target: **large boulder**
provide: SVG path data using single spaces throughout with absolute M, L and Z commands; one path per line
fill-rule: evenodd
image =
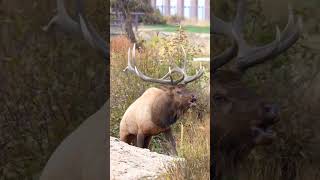
M 162 175 L 166 173 L 167 168 L 171 168 L 174 167 L 176 161 L 180 161 L 183 159 L 160 154 L 155 152 L 152 152 L 148 149 L 144 149 L 129 145 L 125 143 L 114 137 L 110 137 L 110 168 L 111 180 L 125 180 L 148 179 L 155 179 Z

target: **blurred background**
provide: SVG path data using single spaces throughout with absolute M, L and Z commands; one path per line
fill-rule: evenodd
M 275 127 L 276 131 L 278 135 L 278 139 L 270 146 L 258 148 L 252 153 L 247 161 L 242 164 L 241 176 L 233 179 L 250 179 L 254 180 L 281 179 L 297 179 L 301 180 L 306 179 L 320 179 L 320 110 L 319 112 L 320 103 L 320 14 L 319 10 L 320 6 L 320 1 L 314 0 L 305 1 L 291 0 L 248 0 L 249 4 L 246 20 L 245 36 L 251 43 L 264 44 L 271 41 L 274 37 L 275 26 L 279 25 L 282 30 L 287 22 L 289 2 L 293 7 L 296 15 L 300 15 L 303 19 L 303 34 L 299 41 L 285 53 L 276 58 L 274 61 L 269 61 L 265 64 L 251 69 L 247 72 L 244 81 L 248 84 L 262 96 L 278 103 L 281 107 L 281 121 Z M 233 18 L 235 11 L 235 1 L 214 0 L 212 5 L 216 16 L 220 17 L 225 20 L 229 20 Z M 228 45 L 225 40 L 210 38 L 214 42 L 214 46 L 210 48 L 214 54 L 218 53 Z
M 209 22 L 201 22 L 197 19 L 191 19 L 179 16 L 171 4 L 171 12 L 167 9 L 165 14 L 161 9 L 168 6 L 160 3 L 173 3 L 175 1 L 159 1 L 141 0 L 131 1 L 122 0 L 111 2 L 110 45 L 110 105 L 111 109 L 110 122 L 110 135 L 114 137 L 119 137 L 119 127 L 121 119 L 128 107 L 150 87 L 159 87 L 159 84 L 154 84 L 142 81 L 139 77 L 131 73 L 122 71 L 127 65 L 127 61 L 128 49 L 133 47 L 133 43 L 137 44 L 136 55 L 136 60 L 138 69 L 150 77 L 159 78 L 166 74 L 170 65 L 176 64 L 180 67 L 184 57 L 181 48 L 183 46 L 187 55 L 187 73 L 192 76 L 201 65 L 205 67 L 205 73 L 200 79 L 187 85 L 187 88 L 196 93 L 198 98 L 197 106 L 191 109 L 182 116 L 172 127 L 174 136 L 176 140 L 179 157 L 185 158 L 185 165 L 178 164 L 177 168 L 168 169 L 168 173 L 162 175 L 163 179 L 209 179 L 210 175 L 210 129 L 210 112 L 209 108 L 210 76 L 210 26 Z M 162 134 L 153 137 L 150 147 L 151 150 L 163 154 L 168 154 L 170 147 Z M 132 16 L 122 15 L 126 13 Z M 179 79 L 175 75 L 174 79 Z
M 107 79 L 104 75 L 108 69 L 101 57 L 84 42 L 58 32 L 43 32 L 41 28 L 55 15 L 56 2 L 35 0 L 31 2 L 12 0 L 0 0 L 0 169 L 0 178 L 5 179 L 32 179 L 37 177 L 50 155 L 60 142 L 85 119 L 99 108 L 106 100 Z M 275 60 L 249 70 L 244 80 L 260 94 L 281 105 L 281 121 L 275 126 L 279 137 L 271 146 L 258 148 L 250 155 L 249 160 L 243 163 L 240 179 L 311 179 L 320 179 L 320 119 L 320 60 L 320 18 L 319 14 L 320 2 L 316 0 L 301 1 L 297 0 L 249 0 L 250 4 L 247 18 L 248 28 L 246 32 L 249 40 L 263 44 L 272 41 L 276 24 L 283 28 L 287 21 L 287 4 L 291 2 L 296 13 L 303 17 L 304 26 L 302 38 L 290 49 Z M 169 16 L 164 14 L 165 4 L 157 0 L 155 5 L 133 6 L 133 12 L 142 12 L 146 14 L 138 18 L 138 28 L 133 30 L 137 42 L 147 47 L 139 56 L 141 69 L 148 67 L 148 74 L 155 75 L 166 70 L 151 63 L 153 57 L 165 59 L 169 54 L 157 54 L 160 43 L 166 47 L 172 47 L 170 42 L 176 34 L 186 34 L 187 38 L 178 39 L 196 50 L 189 50 L 189 59 L 209 56 L 208 49 L 217 54 L 228 45 L 223 41 L 212 39 L 217 44 L 213 47 L 208 46 L 210 24 L 202 20 L 202 10 L 197 10 L 197 21 L 175 15 L 173 7 Z M 120 29 L 115 31 L 115 35 L 111 42 L 111 73 L 111 89 L 118 90 L 118 99 L 112 99 L 114 111 L 111 117 L 111 135 L 118 136 L 118 124 L 125 110 L 149 85 L 121 72 L 126 65 L 126 55 L 128 47 L 132 47 L 132 40 L 128 36 L 125 28 L 114 22 Z M 191 111 L 187 119 L 182 119 L 182 124 L 177 124 L 175 137 L 181 137 L 181 127 L 185 127 L 185 140 L 180 147 L 179 152 L 193 164 L 189 173 L 190 178 L 194 170 L 199 170 L 197 175 L 207 177 L 208 164 L 201 164 L 208 159 L 209 147 L 207 141 L 195 141 L 208 138 L 207 102 L 203 99 L 201 109 Z M 102 35 L 106 37 L 108 15 L 106 1 L 92 0 L 86 2 L 87 16 Z M 217 16 L 231 19 L 234 14 L 234 1 L 215 0 L 210 2 Z M 166 146 L 160 143 L 161 136 L 154 138 L 152 149 L 161 153 Z M 201 81 L 190 86 L 197 92 L 209 82 L 203 77 Z M 68 1 L 67 6 L 71 15 L 74 15 L 72 2 Z M 190 69 L 191 74 L 198 66 L 198 62 L 189 62 L 195 64 Z M 118 19 L 116 15 L 110 13 L 110 20 Z M 199 44 L 191 43 L 200 38 L 203 43 Z M 205 142 L 197 146 L 193 146 L 199 142 Z M 199 0 L 198 9 L 203 2 Z M 177 24 L 182 24 L 182 31 Z M 199 92 L 205 94 L 205 89 Z M 111 97 L 117 96 L 111 92 Z
M 0 104 L 0 179 L 36 179 L 50 156 L 60 142 L 84 120 L 99 109 L 106 100 L 107 94 L 107 79 L 105 75 L 108 69 L 104 60 L 87 43 L 72 36 L 55 30 L 45 33 L 42 29 L 56 13 L 56 1 L 42 1 L 38 0 L 30 1 L 8 0 L 0 0 Z M 89 20 L 93 24 L 103 37 L 107 37 L 107 21 L 108 17 L 106 1 L 96 0 L 86 1 L 86 12 Z M 71 16 L 75 15 L 73 1 L 67 1 L 66 6 Z

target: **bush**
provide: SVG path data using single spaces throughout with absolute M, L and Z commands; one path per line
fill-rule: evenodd
M 183 19 L 185 18 L 177 15 L 173 15 L 171 16 L 165 17 L 166 22 L 169 24 L 180 24 L 181 22 L 181 21 L 185 20 Z
M 167 37 L 155 36 L 152 37 L 150 41 L 146 42 L 144 46 L 147 47 L 157 50 L 156 53 L 153 53 L 153 58 L 157 59 L 161 62 L 169 63 L 170 65 L 173 63 L 180 65 L 181 65 L 182 60 L 185 58 L 183 53 L 182 48 L 186 51 L 187 59 L 191 59 L 197 56 L 201 56 L 202 54 L 202 47 L 191 43 L 190 42 L 187 34 L 182 26 L 179 26 L 176 30 L 176 32 L 171 35 Z M 187 62 L 190 64 L 190 61 Z
M 159 9 L 155 10 L 151 12 L 146 12 L 146 14 L 145 15 L 141 17 L 141 21 L 145 24 L 165 24 L 167 23 L 165 18 L 161 15 L 160 11 L 158 10 Z
M 209 83 L 209 73 L 207 70 L 199 80 L 188 85 L 191 90 L 198 93 L 199 100 L 197 108 L 191 109 L 175 124 L 172 127 L 177 143 L 177 149 L 180 156 L 185 158 L 188 162 L 187 168 L 182 170 L 196 179 L 209 177 L 209 169 L 210 161 L 208 161 L 209 157 L 209 103 L 208 99 L 209 94 L 207 90 Z M 129 73 L 125 73 L 122 71 L 127 65 L 127 48 L 121 48 L 130 44 L 127 38 L 122 36 L 111 39 L 111 86 L 110 103 L 111 109 L 110 128 L 111 136 L 119 137 L 119 125 L 122 117 L 127 108 L 148 88 L 154 86 Z M 176 34 L 165 38 L 161 38 L 157 36 L 152 37 L 151 41 L 145 42 L 144 49 L 136 54 L 137 67 L 143 72 L 150 76 L 159 78 L 167 72 L 169 63 L 179 63 L 182 56 L 180 45 L 184 46 L 186 50 L 188 59 L 196 55 L 201 54 L 200 51 L 192 51 L 192 49 L 200 49 L 200 48 L 188 43 L 188 37 L 184 34 L 182 29 L 178 29 Z M 150 147 L 152 151 L 167 154 L 169 145 L 161 134 L 153 137 Z M 193 74 L 198 67 L 192 62 L 188 62 L 188 73 Z M 168 61 L 170 56 L 173 61 Z M 120 47 L 117 49 L 112 47 Z M 175 54 L 176 51 L 180 53 Z

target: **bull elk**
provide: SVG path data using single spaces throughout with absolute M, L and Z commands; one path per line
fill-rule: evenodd
M 215 169 L 216 176 L 220 179 L 223 177 L 236 174 L 239 162 L 246 157 L 256 145 L 265 145 L 270 143 L 276 138 L 276 134 L 272 131 L 272 127 L 279 119 L 279 107 L 275 104 L 267 102 L 246 87 L 241 81 L 241 76 L 247 69 L 256 65 L 261 64 L 275 57 L 284 52 L 294 44 L 298 40 L 302 30 L 302 21 L 300 17 L 296 22 L 290 5 L 289 12 L 288 23 L 282 32 L 276 27 L 276 37 L 274 41 L 266 45 L 257 47 L 249 45 L 245 40 L 243 34 L 246 0 L 238 0 L 237 5 L 237 12 L 235 18 L 232 22 L 226 22 L 213 15 L 213 33 L 217 35 L 224 35 L 232 41 L 232 46 L 213 58 L 213 90 L 211 94 L 212 110 L 212 117 L 214 121 L 211 124 L 214 135 L 212 142 L 215 145 L 211 151 L 211 155 L 215 162 L 211 161 L 211 170 Z M 231 69 L 223 70 L 220 68 L 232 60 L 233 58 L 235 63 L 231 65 Z M 217 166 L 214 169 L 213 165 Z
M 106 145 L 106 133 L 108 113 L 107 111 L 108 105 L 107 101 L 101 108 L 101 109 L 87 119 L 65 139 L 61 143 L 55 150 L 47 162 L 40 176 L 40 180 L 94 180 L 109 179 L 107 172 L 107 157 L 108 149 Z M 86 19 L 82 0 L 76 0 L 77 14 L 77 20 L 74 20 L 68 15 L 64 5 L 64 0 L 57 0 L 57 15 L 52 18 L 48 25 L 43 28 L 43 30 L 48 31 L 54 26 L 65 32 L 75 35 L 86 40 L 93 48 L 98 50 L 103 56 L 105 58 L 109 57 L 109 51 L 107 48 L 105 40 L 99 35 L 93 27 Z
M 170 143 L 172 149 L 171 153 L 176 155 L 177 154 L 175 141 L 171 131 L 170 126 L 177 121 L 182 114 L 191 107 L 195 105 L 197 99 L 194 93 L 190 92 L 186 87 L 186 84 L 198 79 L 203 75 L 204 69 L 200 67 L 200 70 L 191 76 L 187 76 L 186 66 L 187 62 L 185 50 L 181 47 L 184 54 L 184 61 L 182 67 L 169 68 L 169 72 L 159 79 L 152 78 L 145 75 L 135 66 L 135 44 L 132 51 L 132 54 L 129 47 L 128 54 L 128 65 L 124 71 L 128 71 L 135 74 L 144 81 L 161 84 L 162 86 L 158 88 L 153 87 L 146 90 L 136 101 L 131 104 L 124 114 L 120 124 L 120 140 L 130 144 L 132 144 L 142 148 L 148 148 L 152 136 L 157 135 L 160 133 L 164 133 L 166 138 Z M 177 73 L 182 75 L 180 79 L 174 81 L 171 74 Z

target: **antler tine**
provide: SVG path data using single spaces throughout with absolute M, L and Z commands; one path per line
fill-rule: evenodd
M 71 33 L 75 33 L 80 34 L 80 31 L 79 24 L 70 17 L 67 12 L 64 5 L 64 0 L 57 0 L 57 14 L 51 19 L 47 25 L 42 28 L 44 31 L 48 31 L 53 25 L 57 25 L 65 31 Z
M 127 63 L 128 64 L 127 67 L 122 71 L 126 72 L 127 70 L 133 73 L 135 73 L 135 70 L 133 66 L 132 65 L 130 57 L 131 57 L 131 50 L 129 46 L 128 52 Z
M 176 85 L 180 83 L 182 84 L 186 84 L 195 80 L 199 78 L 203 75 L 204 69 L 201 67 L 199 71 L 194 75 L 192 76 L 188 76 L 186 73 L 186 55 L 185 51 L 182 46 L 183 51 L 185 54 L 185 61 L 183 67 L 184 68 L 176 67 L 172 69 L 169 66 L 169 71 L 163 77 L 159 79 L 152 78 L 147 76 L 140 71 L 138 69 L 136 65 L 135 64 L 135 43 L 133 46 L 132 54 L 129 47 L 128 54 L 128 65 L 124 70 L 124 71 L 128 71 L 127 70 L 135 74 L 143 80 L 149 82 L 157 83 L 161 84 L 165 84 Z M 181 78 L 177 80 L 173 80 L 172 75 L 174 73 L 178 73 L 182 75 L 182 77 Z M 166 78 L 170 77 L 170 80 L 166 79 Z M 132 61 L 131 63 L 131 59 L 132 57 Z
M 182 79 L 176 80 L 171 80 L 173 79 L 168 80 L 164 79 L 157 79 L 149 77 L 145 75 L 137 69 L 136 65 L 135 67 L 135 71 L 138 77 L 139 77 L 143 80 L 149 82 L 157 83 L 161 84 L 174 85 L 180 84 L 178 83 L 182 81 Z
M 183 68 L 182 68 L 184 71 L 184 73 L 186 68 L 187 62 L 187 56 L 185 50 L 181 44 L 181 47 L 184 55 L 183 64 Z
M 214 72 L 227 63 L 234 57 L 237 55 L 237 46 L 235 42 L 236 41 L 233 41 L 232 45 L 233 46 L 229 48 L 220 54 L 214 57 L 213 58 L 213 72 Z
M 245 0 L 238 0 L 237 7 L 237 11 L 235 19 L 233 22 L 233 28 L 238 32 L 242 32 L 244 24 L 244 20 L 246 8 L 245 3 L 246 3 Z
M 178 68 L 176 69 L 180 69 L 181 72 L 184 76 L 184 78 L 182 82 L 181 80 L 181 84 L 185 84 L 189 83 L 198 79 L 203 75 L 204 71 L 204 70 L 201 66 L 199 71 L 197 70 L 196 74 L 192 76 L 188 76 L 186 72 L 186 70 L 187 58 L 186 53 L 182 45 L 181 47 L 184 54 L 184 61 L 183 68 Z
M 269 55 L 276 51 L 280 43 L 280 32 L 277 26 L 276 29 L 276 39 L 272 42 L 266 45 L 258 47 L 253 47 L 248 45 L 244 38 L 242 33 L 243 29 L 245 10 L 246 1 L 244 0 L 239 0 L 237 4 L 237 14 L 234 22 L 233 23 L 233 35 L 235 40 L 238 45 L 238 53 L 236 58 L 237 64 L 237 68 L 242 71 L 246 70 L 248 68 L 257 64 L 259 64 L 265 61 Z
M 213 34 L 224 35 L 231 39 L 232 41 L 232 46 L 218 55 L 214 57 L 213 58 L 213 72 L 214 72 L 221 67 L 230 61 L 234 57 L 236 56 L 237 51 L 237 47 L 236 42 L 234 39 L 233 33 L 232 30 L 232 23 L 230 22 L 226 22 L 222 20 L 214 15 L 213 16 L 213 23 L 214 21 L 213 28 Z
M 242 71 L 244 71 L 250 67 L 254 66 L 255 65 L 260 64 L 264 62 L 268 59 L 270 55 L 277 51 L 277 49 L 280 43 L 280 31 L 278 27 L 276 27 L 276 39 L 272 42 L 266 45 L 258 47 L 250 47 L 242 38 L 238 40 L 238 44 L 239 48 L 238 54 L 236 58 L 237 64 L 237 68 Z
M 281 41 L 278 48 L 277 52 L 275 52 L 272 56 L 272 57 L 276 56 L 282 52 L 286 50 L 294 44 L 299 38 L 302 31 L 303 26 L 302 19 L 299 15 L 297 18 L 297 22 L 295 24 L 294 18 L 293 9 L 291 5 L 289 3 L 288 7 L 289 13 L 288 18 L 288 22 L 285 28 L 281 34 Z
M 286 26 L 281 34 L 281 40 L 283 40 L 287 38 L 290 33 L 290 30 L 292 30 L 291 27 L 292 29 L 295 23 L 294 22 L 294 18 L 293 9 L 291 5 L 289 3 L 288 8 L 288 21 Z
M 177 81 L 180 82 L 184 79 L 184 77 L 185 75 L 182 70 L 178 67 L 176 67 L 172 69 L 169 67 L 169 70 L 167 74 L 166 74 L 161 78 L 159 79 L 163 80 L 161 79 L 166 79 L 168 77 L 173 77 L 171 75 L 176 72 L 177 73 L 183 74 L 182 75 L 182 77 Z
M 293 11 L 291 5 L 289 5 L 289 14 L 288 23 L 282 34 L 277 26 L 276 28 L 276 37 L 274 41 L 264 46 L 256 47 L 248 45 L 243 36 L 242 31 L 243 31 L 246 2 L 245 0 L 238 0 L 237 5 L 237 13 L 235 19 L 232 23 L 228 22 L 225 22 L 217 17 L 213 16 L 214 24 L 213 28 L 213 32 L 217 34 L 221 34 L 225 35 L 233 40 L 232 47 L 226 50 L 220 55 L 213 58 L 214 63 L 213 66 L 213 71 L 215 71 L 236 56 L 236 68 L 241 71 L 245 71 L 248 68 L 264 62 L 278 55 L 293 45 L 299 38 L 302 31 L 302 20 L 299 16 L 297 23 L 294 22 L 294 18 Z M 238 48 L 238 54 L 236 52 Z
M 186 84 L 196 80 L 200 78 L 203 74 L 204 73 L 203 69 L 200 69 L 195 75 L 191 76 L 187 76 L 182 82 L 182 84 Z
M 213 23 L 214 21 L 213 28 L 213 32 L 214 34 L 225 35 L 232 40 L 232 46 L 224 51 L 220 54 L 214 57 L 213 58 L 213 71 L 215 71 L 230 61 L 237 55 L 237 43 L 235 39 L 236 39 L 234 32 L 234 31 L 241 32 L 244 24 L 244 18 L 245 10 L 244 1 L 240 0 L 239 0 L 237 6 L 237 13 L 234 21 L 232 22 L 226 22 L 219 18 L 214 15 L 213 16 Z
M 132 54 L 129 47 L 128 54 L 128 65 L 124 70 L 124 71 L 128 71 L 127 70 L 135 74 L 143 80 L 149 82 L 164 84 L 175 85 L 181 82 L 184 78 L 184 76 L 177 80 L 173 80 L 172 77 L 170 80 L 166 79 L 164 78 L 166 78 L 172 74 L 174 72 L 180 72 L 180 70 L 176 68 L 172 69 L 173 70 L 169 69 L 169 71 L 166 75 L 159 79 L 152 78 L 147 76 L 140 71 L 138 69 L 136 65 L 135 64 L 135 43 L 133 46 Z M 132 63 L 130 56 L 132 57 Z
M 91 23 L 86 20 L 84 4 L 83 0 L 76 0 L 77 7 L 77 11 L 79 16 L 79 21 L 83 37 L 88 41 L 91 46 L 101 52 L 106 57 L 108 57 L 109 56 L 105 40 L 101 37 L 93 27 Z
M 88 41 L 91 46 L 92 47 L 97 49 L 106 57 L 110 56 L 109 55 L 109 51 L 107 49 L 106 43 L 105 41 L 97 32 L 88 21 L 88 25 L 90 26 L 87 26 L 83 17 L 79 14 L 81 30 L 82 30 L 83 37 Z
M 71 33 L 76 34 L 83 37 L 93 48 L 97 49 L 102 53 L 104 57 L 108 57 L 109 56 L 109 52 L 107 48 L 105 40 L 100 36 L 90 23 L 86 21 L 85 17 L 83 4 L 83 0 L 78 0 L 76 1 L 77 9 L 77 13 L 79 17 L 79 22 L 76 21 L 71 18 L 65 9 L 64 0 L 57 0 L 57 13 L 43 29 L 44 31 L 48 31 L 53 25 L 57 25 L 64 31 L 68 33 Z
M 280 31 L 277 26 L 277 33 L 276 40 L 272 43 L 268 45 L 261 48 L 252 48 L 252 50 L 246 52 L 246 47 L 241 49 L 239 53 L 237 58 L 238 62 L 238 68 L 241 70 L 246 70 L 246 69 L 255 65 L 260 64 L 264 62 L 277 56 L 292 46 L 299 38 L 302 31 L 302 21 L 301 17 L 298 17 L 298 19 L 297 23 L 294 22 L 294 18 L 293 11 L 291 6 L 290 4 L 288 8 L 289 10 L 288 22 L 282 33 L 280 33 Z
M 232 32 L 232 24 L 230 22 L 226 22 L 221 19 L 217 17 L 213 14 L 213 23 L 214 21 L 213 28 L 213 32 L 214 34 L 225 35 L 231 38 L 233 37 Z
M 133 46 L 132 55 L 133 65 L 136 66 L 136 59 L 135 55 L 137 54 L 135 52 L 136 46 L 135 42 Z

